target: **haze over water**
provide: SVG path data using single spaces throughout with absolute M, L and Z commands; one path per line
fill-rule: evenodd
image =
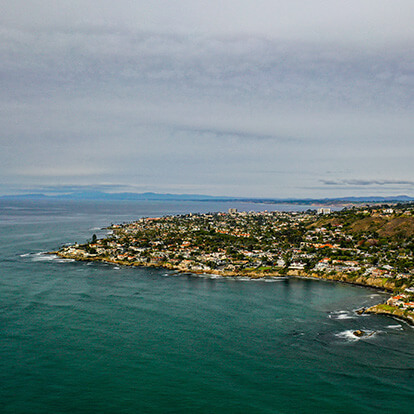
M 192 212 L 227 211 L 229 203 L 192 202 L 126 202 L 0 201 L 0 412 L 5 413 L 195 413 L 375 413 L 412 410 L 414 390 L 414 330 L 403 322 L 380 316 L 356 316 L 354 309 L 383 301 L 386 295 L 370 289 L 328 282 L 298 279 L 284 279 L 253 281 L 203 277 L 157 269 L 119 267 L 105 264 L 64 261 L 42 253 L 66 243 L 90 239 L 93 233 L 104 235 L 102 227 L 148 216 Z M 270 210 L 284 207 L 231 203 L 240 210 Z M 351 333 L 356 329 L 375 331 L 374 336 L 358 340 Z

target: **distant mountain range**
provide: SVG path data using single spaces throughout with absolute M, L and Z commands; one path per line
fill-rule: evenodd
M 304 204 L 330 204 L 353 203 L 368 203 L 407 202 L 414 201 L 414 197 L 404 195 L 384 197 L 378 196 L 347 197 L 314 199 L 310 198 L 300 199 L 289 198 L 285 199 L 267 198 L 255 198 L 215 196 L 193 194 L 180 194 L 158 193 L 151 192 L 139 193 L 124 192 L 122 193 L 109 193 L 98 191 L 90 191 L 86 192 L 75 192 L 59 195 L 47 195 L 40 193 L 1 196 L 0 199 L 7 200 L 31 199 L 35 200 L 39 199 L 62 200 L 107 200 L 120 201 L 124 200 L 149 201 L 232 201 L 262 203 L 277 204 L 285 203 Z
M 139 193 L 124 192 L 120 193 L 109 193 L 98 191 L 89 191 L 87 192 L 72 192 L 67 194 L 55 195 L 47 195 L 40 193 L 1 196 L 0 199 L 55 199 L 78 200 L 161 200 L 169 200 L 202 201 L 204 200 L 209 201 L 235 199 L 234 197 L 221 197 L 193 194 L 180 194 L 158 193 L 151 192 Z

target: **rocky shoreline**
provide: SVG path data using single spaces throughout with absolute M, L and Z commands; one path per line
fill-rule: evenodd
M 402 320 L 414 326 L 414 313 L 406 310 L 400 309 L 396 307 L 385 304 L 379 304 L 364 310 L 364 313 L 369 314 L 385 315 L 394 317 L 394 318 Z
M 301 270 L 290 270 L 285 273 L 270 271 L 272 272 L 248 271 L 241 272 L 212 270 L 195 270 L 185 266 L 176 266 L 169 263 L 141 262 L 132 262 L 99 257 L 90 257 L 78 256 L 60 251 L 50 252 L 64 259 L 70 259 L 78 261 L 99 262 L 132 267 L 151 267 L 162 268 L 184 273 L 215 275 L 223 277 L 247 277 L 253 279 L 261 279 L 279 277 L 294 277 L 318 280 L 324 280 L 377 289 L 384 292 L 391 293 L 395 288 L 394 284 L 385 279 L 357 277 L 353 278 L 348 274 L 342 273 L 328 274 L 312 272 L 308 272 Z M 379 304 L 366 309 L 362 309 L 360 313 L 384 315 L 391 316 L 404 321 L 414 326 L 414 312 L 404 310 L 385 304 Z
M 308 278 L 334 281 L 372 288 L 379 289 L 385 292 L 392 292 L 395 287 L 391 282 L 382 279 L 372 278 L 352 278 L 346 273 L 327 274 L 312 272 L 310 273 L 303 270 L 289 270 L 285 273 L 274 271 L 237 271 L 215 270 L 196 270 L 186 266 L 180 265 L 176 266 L 166 262 L 143 262 L 137 261 L 133 262 L 99 257 L 88 257 L 69 254 L 62 251 L 55 251 L 50 254 L 55 254 L 61 258 L 72 259 L 79 261 L 92 261 L 115 264 L 124 266 L 137 267 L 152 267 L 163 268 L 184 273 L 205 274 L 217 275 L 224 277 L 236 277 L 234 276 L 248 277 L 254 279 L 270 277 L 282 277 L 287 276 Z

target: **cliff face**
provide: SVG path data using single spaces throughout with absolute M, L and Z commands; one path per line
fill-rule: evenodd
M 391 292 L 396 288 L 394 281 L 386 278 L 380 278 L 366 277 L 360 276 L 355 278 L 348 274 L 344 273 L 339 273 L 332 274 L 326 273 L 322 274 L 313 272 L 309 273 L 302 271 L 289 271 L 288 275 L 292 276 L 309 277 L 326 280 L 338 281 L 351 284 L 376 288 Z
M 412 311 L 400 309 L 396 307 L 384 304 L 379 304 L 365 310 L 365 313 L 374 314 L 385 315 L 389 315 L 406 321 L 412 325 L 414 325 L 414 312 Z

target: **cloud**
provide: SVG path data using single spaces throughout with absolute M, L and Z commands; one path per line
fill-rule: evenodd
M 347 180 L 319 180 L 324 184 L 330 186 L 389 186 L 401 186 L 403 185 L 414 186 L 414 180 L 376 180 L 352 179 Z
M 411 22 L 414 9 L 412 0 L 349 0 L 345 2 L 341 0 L 314 0 L 310 2 L 306 0 L 257 0 L 253 3 L 249 0 L 179 0 L 172 2 L 168 0 L 153 0 L 149 2 L 139 2 L 128 0 L 119 0 L 115 3 L 111 0 L 73 0 L 69 2 L 56 0 L 14 0 L 3 7 L 1 20 L 6 26 L 35 28 L 56 27 L 71 30 L 77 27 L 92 27 L 100 26 L 131 29 L 138 27 L 147 31 L 162 30 L 167 33 L 213 34 L 228 35 L 255 34 L 275 38 L 293 40 L 309 40 L 319 42 L 333 42 L 363 44 L 399 43 L 413 37 L 414 31 Z
M 26 188 L 20 188 L 18 192 L 26 193 L 35 191 L 47 194 L 61 194 L 77 192 L 95 191 L 110 192 L 108 193 L 117 192 L 122 192 L 133 191 L 135 187 L 117 184 L 97 184 L 95 185 L 39 185 L 34 187 Z
M 49 166 L 41 166 L 23 167 L 17 168 L 14 172 L 16 175 L 32 177 L 78 177 L 91 176 L 95 175 L 102 174 L 103 170 L 92 167 L 79 166 L 75 167 L 55 166 L 47 165 Z
M 264 134 L 258 131 L 256 133 L 247 131 L 239 130 L 234 130 L 215 128 L 201 128 L 193 127 L 177 126 L 176 129 L 179 132 L 193 133 L 193 134 L 202 139 L 226 139 L 249 140 L 257 141 L 258 140 L 270 140 L 282 143 L 297 143 L 301 141 L 301 139 L 294 137 L 286 137 L 268 134 Z
M 54 28 L 36 30 L 3 30 L 0 34 L 0 62 L 6 98 L 32 97 L 83 96 L 88 93 L 109 95 L 115 91 L 123 96 L 140 95 L 154 99 L 166 99 L 188 97 L 211 100 L 244 101 L 253 98 L 252 103 L 293 105 L 305 108 L 331 107 L 351 108 L 356 107 L 405 109 L 412 101 L 410 44 L 369 50 L 336 44 L 328 45 L 309 42 L 278 39 L 267 39 L 256 35 L 230 36 L 170 34 L 103 27 L 66 31 Z
M 413 61 L 414 27 L 410 20 L 414 6 L 413 1 L 377 1 L 280 1 L 214 0 L 194 2 L 189 0 L 144 2 L 99 0 L 75 0 L 68 2 L 45 0 L 16 0 L 8 4 L 0 18 L 0 178 L 5 185 L 102 185 L 112 183 L 157 191 L 172 189 L 246 196 L 291 196 L 312 195 L 314 190 L 327 194 L 349 189 L 362 192 L 371 186 L 387 192 L 409 183 L 399 177 L 413 177 L 412 144 L 414 90 L 412 73 Z M 346 171 L 373 180 L 343 180 Z M 320 171 L 330 171 L 329 180 L 319 181 L 327 176 Z

